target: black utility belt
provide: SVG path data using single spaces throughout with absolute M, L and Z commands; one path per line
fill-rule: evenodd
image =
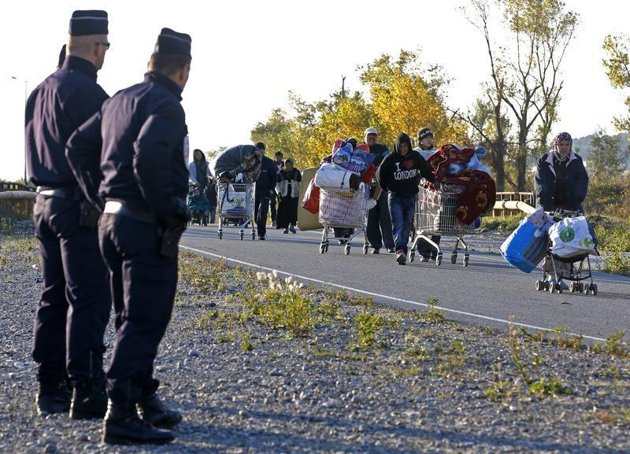
M 104 208 L 103 213 L 106 214 L 121 215 L 144 222 L 153 224 L 156 223 L 155 217 L 152 213 L 145 211 L 130 208 L 125 201 L 119 200 L 107 199 Z

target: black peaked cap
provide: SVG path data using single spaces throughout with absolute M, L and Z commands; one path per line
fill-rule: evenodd
M 74 11 L 70 20 L 69 29 L 69 34 L 72 36 L 99 35 L 104 34 L 108 34 L 108 15 L 106 11 L 100 10 L 77 10 Z

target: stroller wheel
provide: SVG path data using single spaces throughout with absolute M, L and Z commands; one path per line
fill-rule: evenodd
M 545 290 L 545 282 L 540 280 L 537 280 L 535 286 L 535 287 L 537 291 L 541 291 Z
M 590 290 L 593 296 L 597 295 L 597 290 L 598 292 L 597 285 L 598 284 L 591 283 L 589 286 L 589 290 Z

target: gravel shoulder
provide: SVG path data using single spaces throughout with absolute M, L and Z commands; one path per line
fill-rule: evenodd
M 330 292 L 284 282 L 235 267 L 187 253 L 180 253 L 180 279 L 174 314 L 156 361 L 156 377 L 162 381 L 161 395 L 182 411 L 185 420 L 175 431 L 177 438 L 172 445 L 113 448 L 100 443 L 100 422 L 74 422 L 65 415 L 41 418 L 35 414 L 35 365 L 30 356 L 33 314 L 38 300 L 41 270 L 34 240 L 27 230 L 24 235 L 0 233 L 0 409 L 0 452 L 388 452 L 630 452 L 630 355 L 621 333 L 604 344 L 588 345 L 559 331 L 545 337 L 515 329 L 506 333 L 445 320 L 436 299 L 432 308 L 422 313 L 374 305 L 369 299 L 340 292 Z M 106 341 L 112 343 L 111 326 Z

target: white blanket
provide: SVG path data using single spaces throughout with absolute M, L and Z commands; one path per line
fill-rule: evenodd
M 353 172 L 349 171 L 331 163 L 325 163 L 317 170 L 315 177 L 315 184 L 321 188 L 331 192 L 346 192 L 350 190 L 349 180 Z

